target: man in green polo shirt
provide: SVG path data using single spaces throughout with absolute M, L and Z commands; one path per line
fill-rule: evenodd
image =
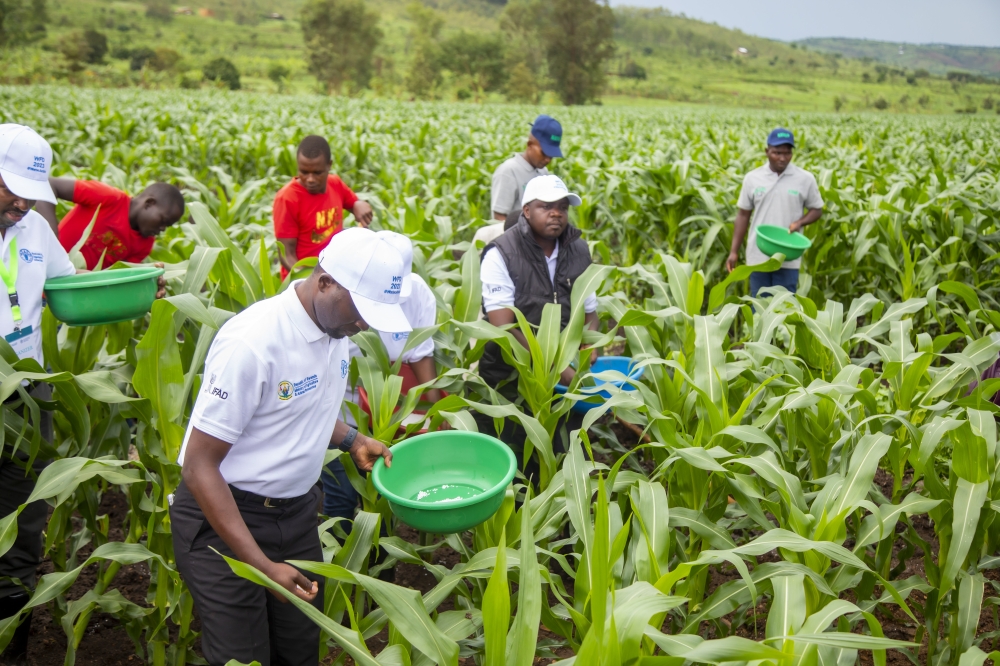
M 739 250 L 749 230 L 746 254 L 746 264 L 752 266 L 763 264 L 770 258 L 757 247 L 756 239 L 757 229 L 762 225 L 774 225 L 796 232 L 818 220 L 822 215 L 824 203 L 819 193 L 816 180 L 812 173 L 791 164 L 794 146 L 794 138 L 790 130 L 778 127 L 768 136 L 766 152 L 768 163 L 746 174 L 740 193 L 731 249 L 726 265 L 728 272 L 734 270 L 739 260 Z M 794 293 L 797 288 L 801 258 L 785 262 L 779 270 L 772 272 L 753 272 L 750 277 L 750 294 L 755 297 L 760 289 L 780 286 Z

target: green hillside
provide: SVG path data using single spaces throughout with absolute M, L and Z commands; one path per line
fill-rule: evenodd
M 949 72 L 964 71 L 994 77 L 1000 77 L 1000 48 L 960 46 L 941 44 L 903 44 L 870 40 L 838 38 L 811 38 L 798 43 L 823 52 L 841 54 L 847 57 L 859 59 L 867 58 L 896 67 L 911 69 L 924 69 L 931 73 L 945 75 Z
M 1000 82 L 950 81 L 909 66 L 890 66 L 816 48 L 761 38 L 669 13 L 665 10 L 617 7 L 615 27 L 616 55 L 608 62 L 605 104 L 653 104 L 673 102 L 795 110 L 874 110 L 915 113 L 995 112 L 994 98 L 1000 107 Z M 48 13 L 44 33 L 34 40 L 18 42 L 2 51 L 1 83 L 71 83 L 88 86 L 165 88 L 213 85 L 203 81 L 203 68 L 215 58 L 224 57 L 236 64 L 244 89 L 290 93 L 322 90 L 308 71 L 297 14 L 304 0 L 197 0 L 187 7 L 173 3 L 168 21 L 147 16 L 146 3 L 99 0 L 47 0 Z M 406 9 L 409 0 L 370 0 L 369 5 L 378 11 L 384 37 L 375 54 L 374 75 L 367 95 L 410 100 L 404 81 L 412 55 L 412 24 Z M 500 30 L 503 0 L 424 0 L 424 4 L 439 12 L 444 21 L 443 38 L 460 30 L 484 33 Z M 87 29 L 99 32 L 107 41 L 108 53 L 99 63 L 69 63 L 65 46 Z M 463 99 L 468 85 L 448 73 L 434 95 L 440 99 Z M 131 56 L 138 49 L 159 49 L 162 57 L 138 63 Z M 283 79 L 269 77 L 277 65 L 288 73 Z M 503 93 L 491 93 L 489 101 L 504 101 Z M 542 96 L 541 102 L 557 102 L 552 93 Z

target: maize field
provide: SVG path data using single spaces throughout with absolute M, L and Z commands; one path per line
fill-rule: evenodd
M 406 532 L 368 479 L 353 475 L 364 502 L 347 537 L 339 523 L 319 520 L 325 561 L 294 563 L 327 579 L 322 614 L 243 563 L 229 562 L 236 573 L 282 593 L 323 629 L 322 663 L 377 665 L 581 666 L 922 664 L 980 666 L 1000 648 L 1000 454 L 993 396 L 1000 380 L 977 381 L 1000 353 L 1000 212 L 1000 122 L 987 118 L 921 118 L 670 109 L 571 108 L 551 110 L 565 126 L 564 158 L 551 166 L 584 201 L 572 218 L 591 245 L 595 263 L 575 285 L 572 323 L 560 334 L 556 309 L 535 329 L 523 326 L 530 348 L 480 318 L 479 258 L 468 242 L 489 213 L 489 180 L 496 165 L 523 147 L 534 109 L 300 97 L 0 87 L 0 121 L 29 124 L 53 145 L 57 175 L 99 179 L 134 193 L 155 179 L 181 185 L 193 219 L 161 235 L 150 259 L 167 264 L 168 293 L 144 320 L 100 327 L 62 328 L 47 310 L 42 324 L 47 369 L 1 345 L 3 448 L 51 459 L 32 496 L 51 505 L 44 546 L 46 568 L 28 606 L 47 610 L 71 666 L 87 646 L 89 625 L 102 617 L 125 629 L 136 659 L 156 666 L 200 664 L 192 600 L 174 565 L 166 498 L 181 480 L 176 460 L 212 336 L 231 315 L 282 290 L 269 203 L 295 171 L 295 146 L 305 134 L 323 134 L 333 147 L 334 171 L 375 208 L 375 228 L 397 229 L 415 242 L 414 268 L 437 293 L 438 324 L 411 334 L 410 346 L 433 335 L 440 375 L 434 385 L 449 394 L 429 412 L 435 424 L 474 430 L 473 411 L 523 424 L 541 467 L 537 489 L 515 479 L 498 514 L 470 532 L 443 537 Z M 778 123 L 793 128 L 799 141 L 795 163 L 816 173 L 826 208 L 804 260 L 799 293 L 752 299 L 746 295 L 747 268 L 725 273 L 741 176 L 764 161 L 763 138 Z M 573 401 L 552 394 L 563 367 L 588 361 L 581 342 L 622 349 L 646 369 L 636 391 L 619 391 L 568 437 L 568 452 L 553 450 L 554 432 Z M 398 425 L 416 406 L 416 392 L 403 396 L 375 333 L 365 333 L 353 372 L 368 390 L 374 413 L 360 427 L 387 443 L 403 438 Z M 519 372 L 520 403 L 511 403 L 476 375 L 475 364 L 490 339 L 507 348 Z M 57 436 L 50 447 L 38 435 L 39 406 L 21 385 L 25 378 L 51 383 Z M 583 298 L 597 289 L 601 329 L 582 334 Z M 420 573 L 423 589 L 383 582 L 378 573 L 394 567 Z M 0 553 L 8 549 L 16 533 L 16 513 L 0 517 Z M 122 594 L 122 574 L 144 571 L 145 590 Z M 128 506 L 115 527 L 104 508 L 112 495 Z M 0 623 L 0 647 L 10 639 L 17 617 Z M 567 395 L 583 398 L 580 373 Z M 597 384 L 623 376 L 604 372 Z

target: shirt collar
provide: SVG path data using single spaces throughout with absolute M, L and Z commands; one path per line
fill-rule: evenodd
M 554 248 L 552 254 L 546 258 L 549 262 L 557 259 L 559 251 L 559 241 L 560 240 L 556 239 Z
M 296 286 L 304 282 L 306 280 L 296 280 L 290 284 L 284 293 L 280 296 L 282 305 L 295 327 L 309 343 L 316 342 L 328 336 L 311 319 L 298 297 L 296 291 Z

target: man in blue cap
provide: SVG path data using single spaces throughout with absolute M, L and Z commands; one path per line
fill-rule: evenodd
M 494 217 L 499 223 L 486 226 L 477 231 L 474 241 L 482 240 L 484 245 L 490 243 L 504 232 L 504 222 L 511 213 L 520 213 L 522 197 L 527 183 L 535 177 L 550 174 L 546 168 L 552 159 L 563 156 L 560 146 L 562 138 L 562 128 L 560 123 L 549 115 L 538 115 L 532 125 L 525 151 L 510 158 L 500 165 L 493 174 L 491 189 L 491 209 Z
M 822 214 L 824 205 L 813 174 L 791 164 L 794 146 L 793 133 L 786 128 L 775 128 L 768 137 L 766 152 L 768 163 L 746 174 L 739 197 L 731 250 L 726 263 L 728 272 L 734 270 L 738 262 L 738 253 L 749 228 L 746 256 L 747 265 L 753 266 L 765 263 L 769 258 L 756 245 L 756 230 L 762 225 L 779 226 L 795 233 L 818 220 Z M 792 292 L 796 292 L 801 259 L 785 262 L 779 270 L 772 272 L 753 272 L 750 277 L 750 294 L 755 297 L 760 289 L 780 286 Z

